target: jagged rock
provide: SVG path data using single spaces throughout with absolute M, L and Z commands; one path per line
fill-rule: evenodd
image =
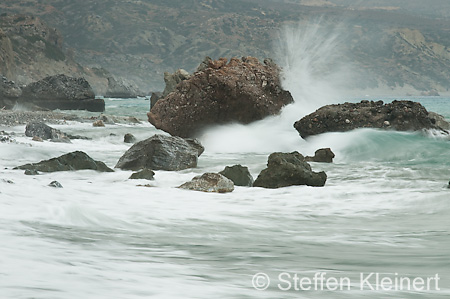
M 92 170 L 96 170 L 100 172 L 113 172 L 113 170 L 108 167 L 102 162 L 94 160 L 85 153 L 81 151 L 75 151 L 49 160 L 45 160 L 38 163 L 26 164 L 13 169 L 34 170 L 42 172 L 47 172 L 68 171 L 88 169 Z
M 66 134 L 60 131 L 49 126 L 42 122 L 31 122 L 26 125 L 25 131 L 25 135 L 28 137 L 33 137 L 33 140 L 39 141 L 37 138 L 35 139 L 35 137 L 37 137 L 46 140 L 49 139 L 55 140 L 65 138 L 67 138 Z
M 132 174 L 129 179 L 139 179 L 154 180 L 154 176 L 155 174 L 152 170 L 148 169 L 144 169 L 140 171 Z
M 105 94 L 105 97 L 110 98 L 137 98 L 140 93 L 137 89 L 129 84 L 125 83 L 123 80 L 119 80 L 119 81 L 112 77 L 108 77 L 107 79 L 108 81 L 108 85 L 107 90 Z
M 190 74 L 185 70 L 183 69 L 179 69 L 172 74 L 168 73 L 170 72 L 165 72 L 164 74 L 165 88 L 162 94 L 162 98 L 166 96 L 170 93 L 175 90 L 176 86 L 181 82 L 190 78 Z
M 196 191 L 209 192 L 223 193 L 232 192 L 234 189 L 234 184 L 231 180 L 220 174 L 216 173 L 206 173 L 202 175 L 194 177 L 191 182 L 186 182 L 177 188 L 192 190 Z
M 124 142 L 127 143 L 135 143 L 136 141 L 136 140 L 135 136 L 130 133 L 128 133 L 124 135 Z
M 158 100 L 162 98 L 162 92 L 153 92 L 150 98 L 150 109 L 155 105 Z
M 134 144 L 119 160 L 115 167 L 118 168 L 128 170 L 137 170 L 147 168 L 155 170 L 164 170 L 175 171 L 189 168 L 193 168 L 197 166 L 198 157 L 200 152 L 198 147 L 194 145 L 182 138 L 157 134 L 147 139 Z
M 319 187 L 324 186 L 327 178 L 327 175 L 323 171 L 318 173 L 312 171 L 310 165 L 306 162 L 304 156 L 297 152 L 293 152 L 291 153 L 273 153 L 269 156 L 268 161 L 267 168 L 261 171 L 261 172 L 253 184 L 254 187 L 277 188 L 295 185 L 305 185 Z
M 105 125 L 103 121 L 101 120 L 97 120 L 93 122 L 93 126 L 96 127 L 105 127 Z
M 315 162 L 332 163 L 333 159 L 335 156 L 336 155 L 332 152 L 330 148 L 321 148 L 323 149 L 318 149 L 313 157 L 309 156 L 305 157 L 305 161 L 310 162 Z
M 184 138 L 185 141 L 190 145 L 197 150 L 198 154 L 198 157 L 202 155 L 205 149 L 201 143 L 196 139 L 190 138 Z
M 262 64 L 255 58 L 246 58 L 240 59 L 232 58 L 229 63 L 224 59 L 210 62 L 208 67 L 202 71 L 197 72 L 188 79 L 179 83 L 174 91 L 158 101 L 148 114 L 149 122 L 153 124 L 156 128 L 161 129 L 175 136 L 187 137 L 192 136 L 209 125 L 231 122 L 248 123 L 279 113 L 282 107 L 294 101 L 289 92 L 282 90 L 279 75 L 280 69 L 273 65 Z
M 384 105 L 382 101 L 375 102 L 366 100 L 359 103 L 348 103 L 333 105 L 328 105 L 323 107 L 295 122 L 294 126 L 303 138 L 310 136 L 328 132 L 342 132 L 352 130 L 358 128 L 376 128 L 389 129 L 401 131 L 415 131 L 425 129 L 439 129 L 430 117 L 428 111 L 419 103 L 408 101 L 395 101 Z
M 234 185 L 239 186 L 245 186 L 252 187 L 253 185 L 254 180 L 249 171 L 248 168 L 240 165 L 236 165 L 232 166 L 226 166 L 224 170 L 220 172 L 219 173 L 231 180 L 233 181 Z
M 21 97 L 18 102 L 21 103 L 37 105 L 37 106 L 53 110 L 55 109 L 68 110 L 86 110 L 96 112 L 102 112 L 105 108 L 105 103 L 103 99 L 96 99 L 93 90 L 87 81 L 83 78 L 75 78 L 64 75 L 57 75 L 47 77 L 39 81 L 30 84 L 23 88 Z
M 63 186 L 57 181 L 52 181 L 48 186 L 55 188 L 63 188 Z

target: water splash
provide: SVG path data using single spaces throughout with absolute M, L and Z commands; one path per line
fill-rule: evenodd
M 275 61 L 283 68 L 282 77 L 282 84 L 283 88 L 290 91 L 296 102 L 285 107 L 279 115 L 266 118 L 248 125 L 234 124 L 223 125 L 208 129 L 200 139 L 208 151 L 225 153 L 230 152 L 235 153 L 239 152 L 264 153 L 278 151 L 311 151 L 305 141 L 300 138 L 297 132 L 293 127 L 293 123 L 321 106 L 339 101 L 339 87 L 348 77 L 342 62 L 341 43 L 345 40 L 340 33 L 341 27 L 327 24 L 321 18 L 306 24 L 302 23 L 294 25 L 287 25 L 280 29 L 278 37 L 274 42 Z

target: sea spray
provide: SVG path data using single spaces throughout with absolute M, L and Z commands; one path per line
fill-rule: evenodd
M 278 37 L 274 42 L 275 59 L 282 68 L 282 84 L 283 88 L 290 91 L 296 103 L 284 107 L 281 113 L 247 125 L 237 124 L 238 123 L 217 126 L 207 129 L 200 138 L 207 151 L 225 153 L 265 153 L 277 151 L 287 152 L 296 150 L 306 154 L 312 154 L 315 150 L 299 137 L 297 132 L 292 128 L 294 122 L 323 105 L 337 102 L 341 99 L 339 89 L 349 77 L 350 70 L 342 60 L 342 50 L 341 43 L 345 42 L 342 26 L 334 26 L 326 23 L 321 18 L 307 23 L 299 23 L 295 25 L 287 25 L 279 30 Z

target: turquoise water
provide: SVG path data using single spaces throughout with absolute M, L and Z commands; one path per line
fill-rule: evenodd
M 209 129 L 199 137 L 206 149 L 200 158 L 198 168 L 178 172 L 156 171 L 155 182 L 127 180 L 132 172 L 117 170 L 113 173 L 100 174 L 93 171 L 67 172 L 27 176 L 11 167 L 53 157 L 75 150 L 81 150 L 113 167 L 130 145 L 123 143 L 123 134 L 132 133 L 141 140 L 160 132 L 145 121 L 138 125 L 118 124 L 95 129 L 91 124 L 72 122 L 56 127 L 66 132 L 88 136 L 93 140 L 74 140 L 72 144 L 37 143 L 24 136 L 24 126 L 0 129 L 16 132 L 17 144 L 0 143 L 0 242 L 0 298 L 450 298 L 450 191 L 446 186 L 450 178 L 450 141 L 442 136 L 408 132 L 390 132 L 366 129 L 343 133 L 328 133 L 302 141 L 285 114 L 304 115 L 300 104 L 285 108 L 283 115 L 245 126 L 233 124 Z M 221 171 L 225 166 L 239 163 L 248 166 L 254 177 L 264 168 L 269 154 L 274 151 L 297 151 L 310 155 L 319 147 L 331 147 L 337 156 L 332 164 L 311 163 L 315 171 L 325 170 L 329 178 L 324 188 L 296 186 L 272 190 L 238 187 L 230 194 L 208 194 L 175 188 L 196 175 L 209 171 Z M 149 102 L 141 99 L 107 100 L 105 114 L 132 116 L 145 120 Z M 429 288 L 387 289 L 373 276 L 361 285 L 371 273 L 376 273 L 387 281 L 400 277 L 404 279 L 431 279 Z M 450 117 L 447 98 L 414 98 L 430 109 Z M 300 286 L 294 277 L 312 281 L 321 272 L 330 284 L 316 288 L 313 283 Z M 65 187 L 57 190 L 46 185 L 56 179 Z M 343 288 L 334 290 L 333 279 L 344 279 Z M 271 280 L 265 291 L 254 288 L 265 288 L 266 277 Z M 255 277 L 258 272 L 267 276 Z M 440 278 L 436 287 L 435 276 Z

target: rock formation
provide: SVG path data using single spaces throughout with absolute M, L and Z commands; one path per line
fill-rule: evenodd
M 64 139 L 69 139 L 67 135 L 59 130 L 53 128 L 49 126 L 42 122 L 31 122 L 26 125 L 25 131 L 25 135 L 28 137 L 38 137 L 44 139 L 44 140 L 49 139 L 53 140 L 66 138 Z
M 220 172 L 219 173 L 231 180 L 233 181 L 234 185 L 239 186 L 241 186 L 252 187 L 253 185 L 254 180 L 249 171 L 248 168 L 240 165 L 235 165 L 231 166 L 226 166 L 224 170 Z
M 434 118 L 430 117 L 429 113 L 420 103 L 409 101 L 395 101 L 384 105 L 382 101 L 375 102 L 366 100 L 359 103 L 348 103 L 325 106 L 295 122 L 294 126 L 303 138 L 310 136 L 328 132 L 342 132 L 352 130 L 358 128 L 372 128 L 389 129 L 401 131 L 415 131 L 425 129 L 439 129 Z
M 258 177 L 253 184 L 254 187 L 277 188 L 296 185 L 305 185 L 317 187 L 324 186 L 328 176 L 323 171 L 318 173 L 312 171 L 310 165 L 305 160 L 304 156 L 297 152 L 293 152 L 291 153 L 272 153 L 268 159 L 267 168 L 261 171 Z
M 196 167 L 197 165 L 198 158 L 203 151 L 203 147 L 197 142 L 189 141 L 189 142 L 182 138 L 157 134 L 147 139 L 134 144 L 119 160 L 115 167 L 118 168 L 128 170 L 137 170 L 144 169 L 176 171 Z
M 127 84 L 122 80 L 118 80 L 110 76 L 110 77 L 107 78 L 108 82 L 108 85 L 107 90 L 105 94 L 105 97 L 110 98 L 135 98 L 139 96 L 140 92 L 134 87 L 129 84 Z
M 23 88 L 21 97 L 18 103 L 22 103 L 26 105 L 31 104 L 44 108 L 54 110 L 54 109 L 69 110 L 86 110 L 96 112 L 102 112 L 105 108 L 105 103 L 103 99 L 95 99 L 95 95 L 89 83 L 84 78 L 73 78 L 60 74 L 62 75 L 50 76 L 38 81 L 30 84 Z
M 233 58 L 227 63 L 227 59 L 223 58 L 215 61 L 210 61 L 208 67 L 193 74 L 190 78 L 179 83 L 174 91 L 158 101 L 148 114 L 149 121 L 156 127 L 176 136 L 186 137 L 193 136 L 208 125 L 221 124 L 230 122 L 249 123 L 280 112 L 281 108 L 294 100 L 288 91 L 282 90 L 280 83 L 280 69 L 272 62 L 266 59 L 262 65 L 255 57 L 245 57 L 241 59 Z
M 144 169 L 140 171 L 132 174 L 129 179 L 141 179 L 150 180 L 154 180 L 154 177 L 155 173 L 150 169 Z
M 323 148 L 316 151 L 315 150 L 315 154 L 313 157 L 309 156 L 305 157 L 305 161 L 310 162 L 317 162 L 328 163 L 332 163 L 333 159 L 335 156 L 335 155 L 331 150 L 330 148 Z
M 21 95 L 22 91 L 20 87 L 16 85 L 14 81 L 10 81 L 5 77 L 1 75 L 0 76 L 0 109 L 12 109 L 16 103 L 16 102 Z
M 38 163 L 26 164 L 13 169 L 34 170 L 42 172 L 72 171 L 77 170 L 87 170 L 85 169 L 95 170 L 101 172 L 113 172 L 113 170 L 108 167 L 102 162 L 94 160 L 85 153 L 81 151 L 76 151 L 48 160 L 42 161 Z
M 225 193 L 234 191 L 234 186 L 233 182 L 224 176 L 220 174 L 216 173 L 204 173 L 203 175 L 194 177 L 191 181 L 183 184 L 178 188 L 197 191 L 208 192 Z

